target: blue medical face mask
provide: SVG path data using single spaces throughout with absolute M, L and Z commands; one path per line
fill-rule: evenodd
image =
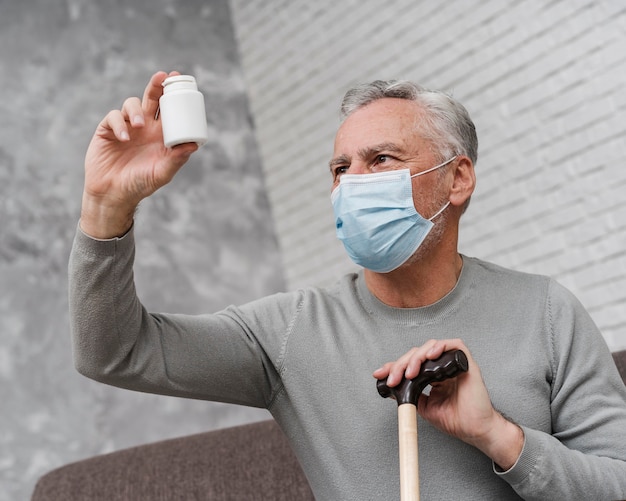
M 447 165 L 454 160 L 456 156 L 445 162 L 411 176 L 409 169 L 395 170 L 369 174 L 343 174 L 340 179 L 340 184 L 332 191 L 331 198 L 334 212 L 337 236 L 342 242 L 350 258 L 357 264 L 375 272 L 386 273 L 394 270 L 406 262 L 419 248 L 434 225 L 432 221 L 448 207 L 449 201 L 434 215 L 428 219 L 421 216 L 415 209 L 412 193 L 412 178 L 423 175 Z

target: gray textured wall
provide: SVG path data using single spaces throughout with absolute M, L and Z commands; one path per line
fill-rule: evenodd
M 79 214 L 84 153 L 94 128 L 108 110 L 119 106 L 127 95 L 139 95 L 153 71 L 176 69 L 196 75 L 207 102 L 212 139 L 170 185 L 143 204 L 138 217 L 138 287 L 149 309 L 196 313 L 215 310 L 231 303 L 239 303 L 283 288 L 281 268 L 233 34 L 227 0 L 133 0 L 0 0 L 0 240 L 0 500 L 27 499 L 38 476 L 54 467 L 84 457 L 142 443 L 266 417 L 265 411 L 135 393 L 108 387 L 87 380 L 74 371 L 68 329 L 66 269 L 68 254 Z

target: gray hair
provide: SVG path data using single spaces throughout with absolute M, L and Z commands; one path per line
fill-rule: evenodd
M 475 165 L 478 154 L 478 142 L 475 127 L 465 107 L 458 102 L 445 92 L 427 89 L 410 81 L 389 80 L 387 81 L 377 80 L 371 83 L 359 85 L 349 90 L 345 95 L 341 105 L 341 115 L 343 121 L 352 113 L 358 109 L 377 100 L 385 98 L 397 98 L 410 100 L 416 102 L 425 112 L 422 133 L 425 139 L 432 141 L 443 161 L 456 155 L 463 155 L 469 157 Z

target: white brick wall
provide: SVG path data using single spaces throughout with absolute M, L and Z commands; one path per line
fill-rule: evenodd
M 285 273 L 290 287 L 327 283 L 353 267 L 334 235 L 329 199 L 330 177 L 327 166 L 338 121 L 338 106 L 345 90 L 355 83 L 380 78 L 408 78 L 430 87 L 448 90 L 464 103 L 474 118 L 479 136 L 478 187 L 461 228 L 461 251 L 513 268 L 552 275 L 576 294 L 599 325 L 612 349 L 626 348 L 626 4 L 619 0 L 527 0 L 392 1 L 278 0 L 264 1 L 230 0 L 275 219 L 283 254 Z

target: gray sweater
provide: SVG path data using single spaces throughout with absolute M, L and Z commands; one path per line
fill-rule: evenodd
M 547 277 L 519 273 L 465 256 L 463 270 L 455 289 L 431 307 L 402 309 L 387 307 L 369 293 L 361 273 L 346 275 L 328 289 L 312 288 L 275 295 L 216 313 L 198 316 L 148 313 L 137 298 L 133 279 L 134 239 L 132 230 L 123 239 L 96 241 L 77 231 L 70 261 L 70 307 L 75 363 L 81 373 L 102 382 L 129 389 L 267 408 L 285 431 L 307 475 L 317 500 L 399 500 L 397 404 L 378 395 L 372 371 L 431 338 L 462 337 L 480 366 L 494 406 L 525 429 L 524 449 L 516 465 L 507 472 L 498 472 L 488 458 L 475 449 L 434 429 L 426 421 L 419 419 L 419 440 L 421 496 L 423 500 L 626 500 L 626 392 L 602 337 L 584 309 L 569 292 Z

